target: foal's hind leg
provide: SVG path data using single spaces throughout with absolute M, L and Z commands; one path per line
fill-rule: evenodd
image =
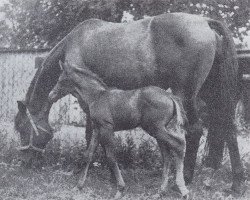
M 117 188 L 117 192 L 114 198 L 117 199 L 121 198 L 123 195 L 125 187 L 125 183 L 121 174 L 118 164 L 116 160 L 116 156 L 114 152 L 115 152 L 114 135 L 113 131 L 109 129 L 101 128 L 100 133 L 101 136 L 100 141 L 103 148 L 104 148 L 107 159 L 107 164 L 108 162 L 109 167 L 114 174 L 116 180 Z
M 165 126 L 158 126 L 156 131 L 155 134 L 155 138 L 162 143 L 171 149 L 171 151 L 173 151 L 176 158 L 175 160 L 176 166 L 176 172 L 177 170 L 176 179 L 176 183 L 182 195 L 185 196 L 187 195 L 189 191 L 188 190 L 185 185 L 184 177 L 183 172 L 184 161 L 185 151 L 185 147 L 186 145 L 185 140 L 185 136 L 183 132 L 177 131 L 173 133 L 170 133 L 172 132 L 166 130 Z
M 165 192 L 168 185 L 169 176 L 170 164 L 171 163 L 170 152 L 168 148 L 167 149 L 166 144 L 162 143 L 161 141 L 157 140 L 158 144 L 159 145 L 162 156 L 163 162 L 163 170 L 162 177 L 161 192 L 163 193 Z
M 88 170 L 91 163 L 92 162 L 94 153 L 97 147 L 99 142 L 98 140 L 99 130 L 95 129 L 92 134 L 92 135 L 89 146 L 88 147 L 86 153 L 86 161 L 87 163 L 84 170 L 81 172 L 80 177 L 78 183 L 78 185 L 77 185 L 79 189 L 81 189 L 85 186 L 84 185 L 87 175 Z
M 176 152 L 172 152 L 172 153 L 174 157 L 176 172 L 176 184 L 178 187 L 183 197 L 187 197 L 187 196 L 189 192 L 190 191 L 186 188 L 185 184 L 183 171 L 184 169 L 184 152 L 180 154 L 178 151 L 178 153 Z

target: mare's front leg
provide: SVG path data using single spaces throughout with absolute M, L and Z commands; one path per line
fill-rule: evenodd
M 100 131 L 100 141 L 103 148 L 104 148 L 107 159 L 107 163 L 111 171 L 111 173 L 114 173 L 114 176 L 116 180 L 117 191 L 115 197 L 113 198 L 117 199 L 121 198 L 124 195 L 125 183 L 123 179 L 122 175 L 117 162 L 115 152 L 115 140 L 113 130 L 109 128 L 101 128 Z
M 86 126 L 85 135 L 87 146 L 88 149 L 90 143 L 93 130 L 91 117 L 90 116 L 89 112 L 87 113 L 86 114 Z
M 88 170 L 91 163 L 93 159 L 94 153 L 99 143 L 99 131 L 98 129 L 94 129 L 90 142 L 90 143 L 85 154 L 86 156 L 86 164 L 85 169 L 81 172 L 77 187 L 80 189 L 82 189 L 86 180 Z

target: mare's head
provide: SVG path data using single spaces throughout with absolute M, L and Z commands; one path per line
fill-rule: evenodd
M 37 156 L 34 155 L 41 155 L 45 148 L 48 142 L 52 139 L 53 135 L 53 130 L 50 126 L 48 120 L 49 112 L 52 104 L 48 103 L 48 94 L 51 89 L 48 87 L 52 84 L 50 80 L 46 82 L 48 79 L 47 73 L 42 73 L 42 68 L 40 67 L 37 71 L 31 83 L 27 93 L 24 101 L 18 101 L 18 112 L 15 118 L 15 129 L 20 133 L 21 146 L 19 149 L 21 153 L 21 157 L 23 161 L 27 164 Z M 52 80 L 57 79 L 53 77 Z
M 16 116 L 15 119 L 15 126 L 16 130 L 20 133 L 21 146 L 19 149 L 21 153 L 22 160 L 27 164 L 32 164 L 31 161 L 33 159 L 37 156 L 44 152 L 45 149 L 48 142 L 52 139 L 53 135 L 53 131 L 48 122 L 48 121 L 47 117 L 46 117 L 39 115 L 32 114 L 31 110 L 25 101 L 18 101 L 18 107 L 19 111 Z

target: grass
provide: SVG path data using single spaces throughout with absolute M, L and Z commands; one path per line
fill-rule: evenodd
M 60 170 L 53 170 L 48 167 L 38 171 L 23 169 L 17 166 L 7 165 L 2 163 L 0 166 L 0 172 L 1 176 L 0 183 L 0 199 L 7 200 L 21 200 L 25 199 L 30 200 L 81 200 L 95 200 L 93 199 L 108 200 L 114 193 L 114 189 L 109 181 L 109 171 L 100 167 L 95 167 L 90 170 L 88 178 L 86 182 L 86 186 L 82 191 L 76 190 L 77 175 Z M 157 199 L 181 199 L 178 193 L 169 190 L 165 196 L 161 197 L 157 193 L 161 180 L 161 171 L 137 170 L 126 170 L 122 171 L 127 185 L 127 190 L 126 195 L 122 198 L 125 200 L 132 199 L 136 200 Z M 235 199 L 231 196 L 224 196 L 223 190 L 225 187 L 229 187 L 231 182 L 229 169 L 224 169 L 217 172 L 216 177 L 211 188 L 206 188 L 203 183 L 204 179 L 208 177 L 206 171 L 200 171 L 196 176 L 193 184 L 189 186 L 191 197 L 191 199 L 201 200 L 208 199 Z M 250 183 L 247 184 L 248 189 L 244 196 L 239 199 L 250 199 Z
M 18 153 L 15 147 L 19 144 L 16 135 L 10 136 L 14 131 L 11 124 L 0 127 L 0 200 L 93 200 L 109 200 L 114 194 L 115 190 L 110 181 L 110 175 L 103 162 L 103 154 L 99 151 L 96 157 L 96 163 L 91 168 L 86 183 L 86 187 L 81 191 L 76 189 L 78 174 L 72 173 L 76 166 L 80 163 L 81 152 L 84 145 L 80 142 L 82 135 L 64 141 L 58 135 L 49 145 L 46 151 L 44 166 L 42 169 L 24 169 L 19 166 Z M 154 142 L 144 138 L 145 142 L 140 145 L 136 144 L 130 139 L 120 139 L 118 143 L 119 147 L 118 159 L 122 166 L 122 173 L 126 183 L 126 194 L 122 199 L 127 200 L 181 199 L 179 194 L 170 189 L 163 196 L 159 196 L 158 192 L 161 182 L 161 164 L 158 149 L 154 147 Z M 196 167 L 195 177 L 192 184 L 188 187 L 190 191 L 190 199 L 198 200 L 223 199 L 239 199 L 246 200 L 250 199 L 250 176 L 246 182 L 246 191 L 244 195 L 240 197 L 234 197 L 224 193 L 224 189 L 231 187 L 231 170 L 228 155 L 226 155 L 221 169 L 215 172 L 200 166 Z M 250 172 L 250 149 L 248 148 L 250 139 L 249 130 L 245 129 L 239 129 L 240 133 L 239 142 L 243 163 L 248 175 Z M 81 128 L 63 127 L 58 133 L 62 135 L 66 132 L 70 131 L 72 135 L 83 132 Z M 124 158 L 131 158 L 130 163 L 124 164 Z M 203 153 L 202 148 L 198 155 L 200 161 Z M 170 188 L 173 184 L 173 177 L 171 174 L 170 181 Z M 136 138 L 141 141 L 143 136 Z M 142 134 L 138 132 L 137 136 Z

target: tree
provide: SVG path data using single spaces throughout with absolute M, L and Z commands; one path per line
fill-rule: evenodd
M 97 18 L 115 22 L 120 22 L 122 17 L 123 11 L 120 5 L 123 5 L 122 0 L 70 0 L 72 1 L 64 0 L 38 0 L 34 1 L 30 0 L 25 2 L 17 0 L 9 0 L 9 4 L 5 4 L 0 11 L 4 12 L 7 20 L 10 22 L 10 27 L 13 31 L 11 38 L 11 47 L 13 48 L 20 47 L 18 48 L 37 47 L 52 47 L 76 26 L 80 22 L 90 18 Z
M 236 38 L 242 39 L 250 28 L 249 21 L 249 3 L 245 0 L 160 0 L 70 0 L 28 0 L 24 1 L 16 0 L 9 0 L 9 4 L 5 4 L 0 10 L 5 13 L 6 19 L 8 21 L 9 27 L 5 25 L 0 27 L 1 33 L 9 33 L 0 35 L 0 41 L 8 36 L 10 42 L 10 46 L 14 48 L 43 47 L 52 47 L 76 26 L 80 22 L 90 18 L 97 18 L 114 22 L 121 22 L 124 10 L 131 13 L 135 20 L 141 19 L 146 15 L 151 16 L 163 13 L 176 12 L 184 12 L 204 15 L 216 19 L 225 21 L 229 26 Z
M 247 32 L 250 28 L 249 20 L 250 16 L 249 12 L 250 0 L 249 3 L 245 0 L 156 0 L 131 0 L 131 6 L 129 11 L 135 16 L 135 19 L 139 19 L 146 15 L 152 16 L 158 14 L 164 13 L 179 12 L 185 12 L 193 14 L 197 14 L 209 17 L 213 19 L 221 20 L 227 23 L 230 29 L 233 33 L 234 37 L 238 38 L 242 40 L 244 35 L 247 35 Z

